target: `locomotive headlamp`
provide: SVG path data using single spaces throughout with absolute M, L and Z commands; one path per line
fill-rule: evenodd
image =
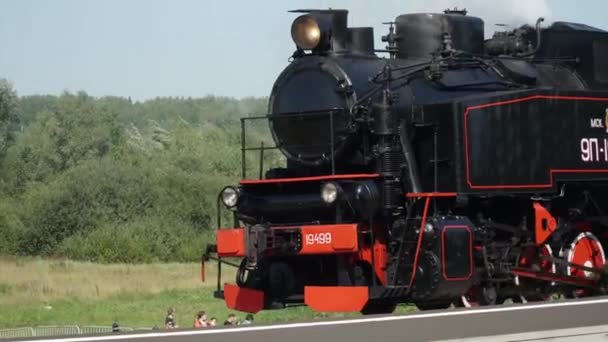
M 328 204 L 330 204 L 336 201 L 337 197 L 338 197 L 339 189 L 337 184 L 332 182 L 328 182 L 328 183 L 323 184 L 321 188 L 321 196 L 324 202 Z
M 291 27 L 291 33 L 294 43 L 300 48 L 304 50 L 309 50 L 326 47 L 331 29 L 331 23 L 327 17 L 319 14 L 305 14 L 295 19 Z
M 301 48 L 305 50 L 309 50 L 314 48 L 318 45 L 321 40 L 321 29 L 317 21 L 312 16 L 308 15 L 302 15 L 296 19 L 293 23 L 291 28 L 291 32 L 292 38 L 296 45 Z
M 231 186 L 227 186 L 229 187 L 224 188 L 221 193 L 221 200 L 224 205 L 228 208 L 233 208 L 237 204 L 239 197 L 239 191 L 235 188 Z

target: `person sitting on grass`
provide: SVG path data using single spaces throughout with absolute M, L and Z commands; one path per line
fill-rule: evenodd
M 217 318 L 215 317 L 211 317 L 208 323 L 208 326 L 216 326 L 217 322 Z
M 229 314 L 227 319 L 224 323 L 224 325 L 237 325 L 237 319 L 235 314 L 231 313 L 232 314 Z
M 247 315 L 244 321 L 241 322 L 241 325 L 248 325 L 253 324 L 254 318 L 252 314 L 247 314 Z
M 205 312 L 206 311 L 199 311 L 196 318 L 194 322 L 194 327 L 196 328 L 200 328 L 208 326 L 207 321 L 207 316 Z
M 171 307 L 173 308 L 168 309 L 167 315 L 165 319 L 165 328 L 168 329 L 173 329 L 177 328 L 176 322 L 175 319 L 175 312 L 176 312 L 175 308 Z

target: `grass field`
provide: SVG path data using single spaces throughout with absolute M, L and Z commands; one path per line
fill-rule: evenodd
M 0 261 L 0 328 L 47 325 L 110 325 L 114 322 L 131 327 L 162 327 L 168 307 L 176 307 L 177 325 L 184 327 L 191 327 L 196 311 L 205 310 L 210 317 L 216 316 L 220 325 L 229 313 L 223 301 L 213 298 L 216 276 L 215 267 L 208 267 L 206 284 L 200 281 L 200 267 L 199 263 L 183 264 L 163 264 L 131 265 L 123 264 L 103 265 L 62 260 L 48 260 L 25 258 L 2 257 Z M 356 316 L 356 314 L 326 314 L 314 313 L 305 306 L 278 311 L 265 311 L 256 315 L 256 322 L 276 322 L 325 317 Z M 235 270 L 228 268 L 223 273 L 222 282 L 233 282 Z M 399 307 L 399 312 L 410 311 L 412 307 Z M 244 318 L 243 313 L 235 312 L 240 319 Z

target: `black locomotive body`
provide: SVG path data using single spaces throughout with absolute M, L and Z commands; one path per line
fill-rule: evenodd
M 217 244 L 207 249 L 218 254 L 219 266 L 232 256 L 240 259 L 236 284 L 227 284 L 217 292 L 231 308 L 252 312 L 293 303 L 304 303 L 319 311 L 389 312 L 399 303 L 415 303 L 421 310 L 459 305 L 492 304 L 507 300 L 544 300 L 559 292 L 568 296 L 586 296 L 603 293 L 608 194 L 608 66 L 608 32 L 579 24 L 557 22 L 546 28 L 525 26 L 513 31 L 496 33 L 492 39 L 484 40 L 484 21 L 459 10 L 437 14 L 410 14 L 398 16 L 383 39 L 387 50 L 375 51 L 372 28 L 348 28 L 346 10 L 305 10 L 292 24 L 292 35 L 297 47 L 290 64 L 277 79 L 270 96 L 268 120 L 276 145 L 287 158 L 286 166 L 268 170 L 262 180 L 242 180 L 238 186 L 227 186 L 218 198 L 234 212 L 235 227 L 217 230 Z

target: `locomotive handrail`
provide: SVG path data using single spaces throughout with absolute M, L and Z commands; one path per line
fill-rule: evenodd
M 247 147 L 246 150 L 249 151 L 258 151 L 263 149 L 266 150 L 273 149 L 277 149 L 280 147 L 298 147 L 302 148 L 309 147 L 319 147 L 328 146 L 324 144 L 309 144 L 305 145 L 285 144 L 275 144 L 275 146 L 267 147 L 268 146 L 260 147 Z
M 332 175 L 335 175 L 335 166 L 334 155 L 335 149 L 334 135 L 335 131 L 334 126 L 334 115 L 337 113 L 347 113 L 342 109 L 330 109 L 323 111 L 305 111 L 293 113 L 270 114 L 259 116 L 244 117 L 240 118 L 241 126 L 241 148 L 242 178 L 246 179 L 246 162 L 245 153 L 248 151 L 261 151 L 260 166 L 260 178 L 262 178 L 263 154 L 264 150 L 275 150 L 284 147 L 306 147 L 311 148 L 328 146 L 324 144 L 293 145 L 274 143 L 274 146 L 264 146 L 263 140 L 260 147 L 246 147 L 246 127 L 245 123 L 248 121 L 261 120 L 267 120 L 270 122 L 276 120 L 296 118 L 300 117 L 304 119 L 315 117 L 329 116 L 329 123 L 331 158 L 331 165 Z M 239 266 L 225 260 L 219 256 L 213 257 L 209 254 L 213 252 L 218 253 L 214 246 L 208 246 L 201 260 L 204 265 L 204 260 L 211 260 L 213 259 L 217 261 L 217 285 L 216 296 L 221 293 L 221 287 L 222 265 L 224 263 L 234 267 Z M 217 198 L 217 217 L 216 230 L 222 229 L 222 213 L 221 192 Z M 233 227 L 237 227 L 238 219 L 233 212 Z M 372 259 L 375 252 L 372 249 Z
M 240 118 L 241 124 L 241 150 L 242 154 L 241 159 L 242 175 L 242 179 L 246 179 L 246 151 L 261 151 L 260 168 L 262 168 L 264 150 L 281 150 L 287 148 L 313 148 L 330 146 L 331 170 L 333 176 L 335 173 L 335 160 L 334 156 L 335 152 L 335 138 L 334 115 L 348 112 L 344 109 L 332 108 L 334 109 L 294 112 L 289 112 L 285 113 L 260 115 Z M 315 117 L 323 117 L 329 115 L 329 126 L 330 140 L 329 144 L 312 144 L 302 145 L 274 143 L 273 146 L 264 146 L 263 142 L 261 147 L 246 147 L 246 127 L 245 123 L 248 121 L 263 120 L 267 120 L 271 122 L 278 120 L 298 118 L 307 119 Z M 260 179 L 263 177 L 260 172 Z
M 331 112 L 344 112 L 344 109 L 327 109 L 329 110 L 318 111 L 320 110 L 311 111 L 291 112 L 276 114 L 269 114 L 250 117 L 242 117 L 241 120 L 249 121 L 263 119 L 279 119 L 291 117 L 306 116 L 306 117 L 315 116 L 327 116 Z

